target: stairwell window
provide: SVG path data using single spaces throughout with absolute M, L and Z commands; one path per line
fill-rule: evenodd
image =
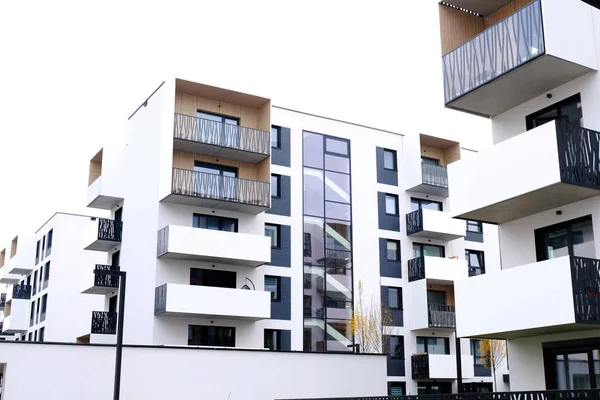
M 270 237 L 271 241 L 271 247 L 274 248 L 280 248 L 280 225 L 269 224 L 265 224 L 265 236 L 266 236 Z
M 271 292 L 271 301 L 278 301 L 281 299 L 280 286 L 281 278 L 274 276 L 265 276 L 264 280 L 264 284 L 265 290 Z

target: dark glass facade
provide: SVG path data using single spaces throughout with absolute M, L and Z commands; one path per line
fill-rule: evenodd
M 304 195 L 304 255 L 304 351 L 323 352 L 353 352 L 354 338 L 347 326 L 352 314 L 353 296 L 352 252 L 352 235 L 350 155 L 350 141 L 305 131 L 303 135 Z

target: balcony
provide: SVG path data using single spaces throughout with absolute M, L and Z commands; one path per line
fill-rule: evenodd
M 422 353 L 412 355 L 411 360 L 412 376 L 413 380 L 418 380 L 457 379 L 457 368 L 456 355 L 444 354 L 431 354 Z M 468 364 L 472 365 L 473 361 L 472 356 L 462 355 L 462 365 Z M 463 373 L 463 378 L 472 378 L 473 376 L 469 374 L 465 377 Z M 462 367 L 463 372 L 467 372 L 464 367 Z
M 504 223 L 589 198 L 600 194 L 600 159 L 598 155 L 599 132 L 577 127 L 558 121 L 550 122 L 500 143 L 469 158 L 453 163 L 448 170 L 453 192 L 451 203 L 454 216 L 460 218 L 495 223 Z M 473 195 L 474 184 L 477 189 L 477 195 Z
M 467 261 L 454 258 L 448 258 L 426 256 L 415 258 L 408 261 L 408 276 L 409 282 L 413 282 L 426 279 L 432 282 L 442 284 L 451 284 L 460 279 L 468 277 L 469 273 Z
M 594 27 L 592 16 L 592 8 L 579 0 L 554 1 L 550 0 L 536 0 L 501 21 L 500 15 L 506 15 L 498 9 L 510 1 L 491 1 L 451 0 L 452 4 L 459 7 L 468 2 L 470 6 L 485 12 L 496 11 L 484 19 L 475 15 L 463 16 L 462 25 L 451 16 L 452 11 L 441 12 L 442 42 L 456 41 L 457 30 L 467 25 L 463 18 L 471 18 L 470 25 L 477 26 L 480 33 L 466 42 L 444 55 L 442 59 L 445 103 L 447 107 L 484 116 L 496 116 L 533 98 L 597 69 Z M 482 30 L 488 23 L 500 21 L 486 29 Z M 565 31 L 564 26 L 572 27 Z M 573 48 L 572 43 L 579 44 Z
M 434 210 L 424 209 L 419 209 L 406 215 L 407 235 L 415 237 L 421 237 L 445 241 L 449 241 L 466 236 L 465 222 L 463 221 L 451 218 L 449 213 Z
M 270 132 L 238 125 L 233 125 L 183 114 L 176 113 L 174 128 L 174 150 L 206 155 L 251 163 L 257 163 L 269 157 L 271 147 Z
M 121 244 L 122 230 L 122 221 L 113 220 L 101 218 L 96 218 L 84 232 L 84 250 L 107 251 Z
M 102 176 L 98 176 L 88 187 L 88 203 L 87 207 L 108 210 L 110 210 L 119 204 L 124 199 L 121 197 L 119 197 L 113 194 L 109 193 L 102 183 Z
M 32 287 L 31 285 L 13 285 L 12 292 L 12 299 L 15 300 L 30 300 L 31 297 Z
M 255 267 L 271 262 L 271 242 L 269 237 L 264 236 L 181 226 L 170 225 L 158 231 L 158 241 L 157 256 L 163 258 L 190 260 Z
M 93 311 L 92 314 L 91 330 L 91 334 L 112 335 L 116 335 L 117 327 L 117 312 L 109 312 Z
M 8 270 L 9 266 L 5 265 L 4 267 L 0 268 L 0 283 L 5 284 L 16 284 L 20 283 L 21 279 L 21 275 L 11 274 L 9 274 L 7 270 Z
M 168 283 L 156 288 L 155 295 L 155 315 L 173 315 L 236 319 L 253 321 L 271 318 L 271 292 L 263 291 L 210 287 Z
M 257 214 L 270 208 L 271 197 L 270 188 L 270 183 L 199 172 L 185 169 L 173 168 L 171 195 L 164 200 L 174 202 L 202 207 L 235 211 L 247 213 Z
M 92 281 L 86 284 L 86 289 L 81 293 L 88 294 L 94 294 L 105 295 L 113 292 L 117 290 L 119 286 L 119 276 L 115 275 L 105 275 L 96 273 L 96 271 L 120 271 L 118 266 L 95 264 L 94 274 L 86 274 L 86 278 Z
M 562 257 L 512 268 L 459 281 L 455 283 L 456 304 L 459 311 L 457 318 L 457 330 L 459 337 L 473 337 L 507 339 L 561 332 L 580 331 L 587 329 L 598 329 L 600 322 L 600 288 L 595 278 L 600 268 L 600 260 L 578 257 L 565 256 Z M 483 310 L 495 310 L 493 315 Z M 502 293 L 511 293 L 511 296 L 501 296 Z
M 18 276 L 27 275 L 31 273 L 34 268 L 33 259 L 30 260 L 25 257 L 25 254 L 19 253 L 10 259 L 5 267 L 9 275 Z
M 7 301 L 4 312 L 4 316 L 3 333 L 13 334 L 14 333 L 22 333 L 27 331 L 29 327 L 29 320 L 31 303 L 29 299 L 12 298 Z M 25 297 L 22 291 L 19 293 L 20 297 Z M 13 295 L 15 294 L 13 288 Z
M 6 305 L 6 293 L 1 293 L 0 296 L 0 311 L 3 311 L 5 309 Z M 0 331 L 1 333 L 1 329 Z

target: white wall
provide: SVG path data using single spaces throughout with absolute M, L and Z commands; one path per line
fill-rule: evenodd
M 158 348 L 124 348 L 120 398 L 127 399 L 184 398 L 193 393 L 196 398 L 232 400 L 265 400 L 319 397 L 381 396 L 386 394 L 386 357 L 365 355 L 313 354 L 302 353 L 229 350 Z M 5 363 L 3 400 L 28 400 L 38 399 L 41 392 L 47 400 L 97 400 L 111 398 L 113 389 L 114 363 L 114 346 L 56 345 L 34 344 L 14 342 L 0 344 L 0 363 Z M 342 373 L 331 373 L 324 377 L 323 371 L 345 371 Z

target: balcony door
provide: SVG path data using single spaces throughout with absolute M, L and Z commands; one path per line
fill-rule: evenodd
M 595 258 L 593 227 L 591 216 L 587 216 L 581 218 L 542 228 L 535 230 L 537 261 L 542 261 L 569 255 L 578 257 Z
M 415 211 L 423 209 L 428 209 L 436 211 L 443 211 L 443 206 L 441 202 L 434 201 L 417 198 L 411 198 L 411 211 Z
M 197 141 L 213 144 L 226 147 L 239 148 L 240 141 L 239 124 L 239 119 L 235 117 L 226 116 L 199 110 L 196 114 L 198 121 L 196 133 L 197 137 Z
M 544 124 L 555 120 L 559 120 L 572 125 L 579 127 L 582 125 L 582 121 L 583 115 L 582 111 L 580 94 L 573 96 L 534 113 L 526 117 L 527 130 L 531 130 Z
M 238 197 L 237 179 L 238 169 L 234 167 L 200 162 L 196 161 L 194 165 L 194 171 L 199 173 L 194 175 L 194 191 L 198 196 L 233 201 L 237 201 Z
M 442 246 L 433 245 L 417 243 L 413 243 L 413 258 L 418 258 L 426 256 L 437 257 L 445 257 L 445 248 Z
M 575 340 L 560 342 L 543 343 L 544 361 L 544 367 L 546 378 L 546 388 L 549 390 L 572 390 L 595 389 L 600 388 L 600 344 L 598 338 Z

